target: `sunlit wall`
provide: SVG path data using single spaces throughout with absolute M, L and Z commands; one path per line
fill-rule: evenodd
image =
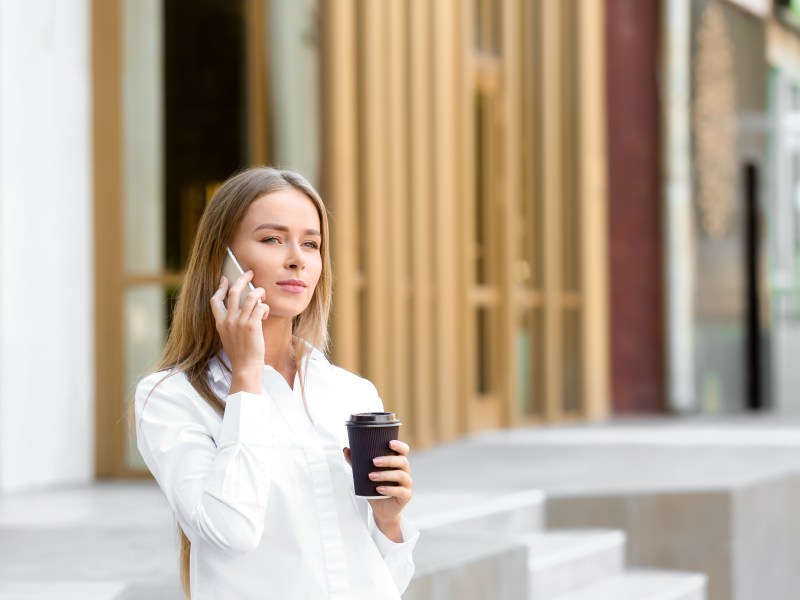
M 88 481 L 94 477 L 93 316 L 91 149 L 90 117 L 89 0 L 42 0 L 35 2 L 0 0 L 0 493 L 45 484 Z

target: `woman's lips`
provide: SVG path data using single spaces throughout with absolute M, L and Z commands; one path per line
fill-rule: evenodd
M 281 288 L 290 293 L 298 294 L 303 292 L 306 288 L 303 286 L 298 284 L 284 283 L 277 283 Z

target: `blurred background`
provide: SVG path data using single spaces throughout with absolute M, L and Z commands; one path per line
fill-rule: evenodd
M 780 437 L 793 447 L 793 416 L 800 413 L 800 370 L 793 363 L 800 350 L 800 1 L 787 0 L 0 0 L 0 507 L 36 491 L 150 477 L 128 433 L 126 410 L 134 384 L 150 367 L 163 344 L 200 214 L 221 181 L 248 164 L 272 164 L 300 171 L 319 189 L 330 210 L 335 281 L 331 353 L 333 361 L 374 381 L 388 409 L 400 413 L 406 438 L 421 455 L 491 432 L 586 430 L 597 424 L 625 424 L 612 438 L 643 432 L 655 421 L 670 430 L 689 416 L 737 428 L 721 446 L 747 439 L 760 448 Z M 770 593 L 736 576 L 739 558 L 730 558 L 727 587 L 711 588 L 713 598 L 792 598 L 793 575 L 779 575 Z M 695 446 L 708 438 L 706 429 L 696 429 Z M 617 472 L 627 469 L 616 457 L 609 463 Z

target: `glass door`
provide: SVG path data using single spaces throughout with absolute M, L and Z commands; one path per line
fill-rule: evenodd
M 247 164 L 247 90 L 244 65 L 246 29 L 244 0 L 123 0 L 122 5 L 122 206 L 123 275 L 122 280 L 122 343 L 125 389 L 132 393 L 138 380 L 150 371 L 164 343 L 176 297 L 202 211 L 219 183 L 233 172 Z M 144 468 L 132 435 L 126 445 L 123 470 L 132 471 Z

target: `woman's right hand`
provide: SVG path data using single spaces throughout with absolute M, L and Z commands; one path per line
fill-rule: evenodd
M 211 299 L 211 306 L 223 347 L 231 363 L 232 375 L 230 394 L 240 391 L 244 391 L 260 394 L 265 352 L 262 323 L 269 315 L 269 306 L 261 302 L 265 295 L 265 289 L 257 288 L 248 292 L 245 300 L 240 309 L 240 297 L 248 283 L 253 279 L 253 271 L 247 271 L 234 282 L 230 288 L 226 277 L 222 276 L 219 287 Z M 227 295 L 227 310 L 224 302 Z

